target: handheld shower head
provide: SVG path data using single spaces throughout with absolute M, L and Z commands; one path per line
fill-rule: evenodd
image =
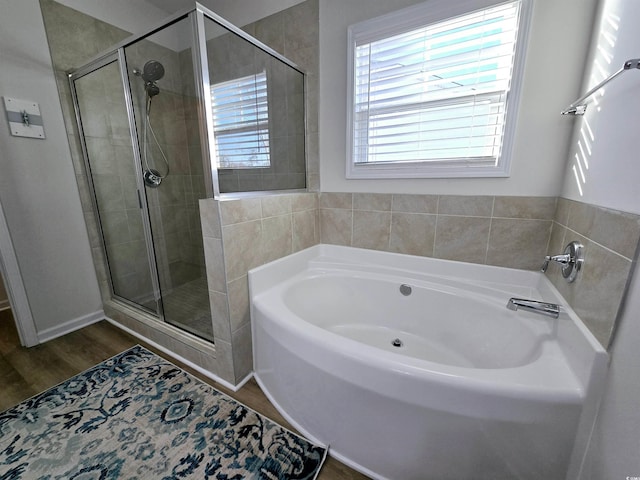
M 149 98 L 158 95 L 160 92 L 160 90 L 156 83 L 152 81 L 147 81 L 145 84 L 145 90 Z
M 144 81 L 148 83 L 154 82 L 160 79 L 164 76 L 165 70 L 163 66 L 159 61 L 153 60 L 148 60 L 145 64 L 141 73 L 141 76 Z

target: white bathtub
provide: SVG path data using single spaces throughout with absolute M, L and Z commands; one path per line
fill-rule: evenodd
M 373 478 L 401 480 L 562 479 L 576 476 L 606 367 L 607 355 L 545 277 L 539 273 L 326 245 L 318 245 L 249 272 L 255 378 L 270 400 L 290 422 L 311 439 L 329 445 L 331 455 Z M 508 310 L 505 305 L 511 296 L 538 299 L 564 305 L 558 320 L 529 312 Z

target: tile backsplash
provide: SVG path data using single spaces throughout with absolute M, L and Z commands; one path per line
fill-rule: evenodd
M 556 206 L 556 197 L 516 197 L 343 193 L 322 192 L 319 196 L 321 242 L 452 260 L 534 270 L 541 266 L 547 249 Z
M 628 213 L 565 199 L 559 198 L 549 244 L 549 255 L 562 253 L 566 245 L 575 239 L 584 245 L 584 264 L 574 283 L 567 283 L 561 274 L 561 269 L 556 265 L 550 265 L 546 274 L 568 302 L 603 346 L 607 347 L 610 343 L 640 236 L 640 216 Z

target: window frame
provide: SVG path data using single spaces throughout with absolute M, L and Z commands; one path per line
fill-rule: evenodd
M 520 0 L 520 21 L 517 34 L 513 68 L 505 106 L 505 121 L 500 152 L 496 165 L 483 165 L 472 160 L 466 161 L 435 160 L 420 162 L 356 163 L 353 157 L 354 139 L 355 51 L 358 44 L 371 42 L 425 26 L 434 24 L 491 7 L 512 3 L 512 0 L 462 0 L 453 4 L 448 0 L 432 0 L 352 25 L 348 29 L 347 141 L 346 179 L 440 178 L 460 178 L 509 177 L 518 116 L 532 13 L 532 0 Z

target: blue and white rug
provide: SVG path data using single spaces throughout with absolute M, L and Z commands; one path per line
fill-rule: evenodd
M 53 480 L 70 480 L 155 479 L 162 480 L 197 479 L 228 480 L 251 479 L 315 479 L 327 454 L 325 448 L 314 445 L 218 391 L 146 349 L 136 346 L 0 414 L 0 480 L 36 479 Z

